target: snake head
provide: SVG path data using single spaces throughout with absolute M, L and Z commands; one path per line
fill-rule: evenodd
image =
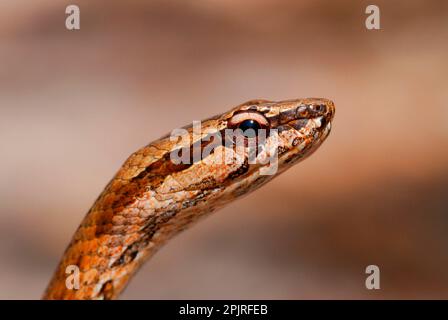
M 268 133 L 267 138 L 263 142 L 266 147 L 258 155 L 259 158 L 268 158 L 272 159 L 276 157 L 275 165 L 282 171 L 299 160 L 305 158 L 315 151 L 326 138 L 330 132 L 335 111 L 335 107 L 333 102 L 327 99 L 319 98 L 307 98 L 305 99 L 298 99 L 281 101 L 255 100 L 249 101 L 235 108 L 225 117 L 227 121 L 227 126 L 233 129 L 250 130 L 258 132 L 245 135 L 247 139 L 251 139 L 255 136 L 260 136 L 264 128 Z M 266 170 L 266 166 L 261 166 L 260 170 Z M 277 171 L 271 171 L 274 175 Z
M 162 138 L 156 148 L 161 150 L 170 149 L 169 154 L 164 154 L 156 164 L 151 165 L 150 173 L 162 181 L 163 177 L 169 174 L 170 178 L 163 183 L 163 191 L 170 193 L 184 190 L 195 191 L 214 190 L 213 193 L 222 193 L 223 196 L 216 198 L 217 202 L 227 201 L 226 193 L 231 197 L 236 197 L 254 190 L 296 163 L 312 154 L 328 136 L 335 110 L 333 102 L 327 99 L 317 98 L 307 98 L 281 101 L 252 100 L 242 104 L 226 112 L 202 121 L 196 121 L 190 126 L 174 130 L 169 137 Z M 169 182 L 172 177 L 175 183 Z

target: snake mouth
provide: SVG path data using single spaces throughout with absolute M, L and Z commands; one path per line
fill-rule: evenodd
M 283 125 L 279 126 L 281 132 L 283 128 L 285 128 L 291 127 L 298 131 L 302 129 L 310 126 L 319 131 L 323 131 L 324 130 L 329 126 L 331 125 L 331 118 L 324 116 L 320 116 L 318 117 L 312 118 L 308 118 L 304 117 L 289 121 Z

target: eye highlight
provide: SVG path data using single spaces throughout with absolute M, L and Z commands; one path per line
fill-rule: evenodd
M 228 124 L 229 128 L 242 130 L 245 137 L 249 138 L 253 138 L 257 136 L 257 131 L 260 129 L 265 129 L 269 127 L 269 123 L 267 119 L 261 114 L 255 111 L 244 111 L 239 113 L 234 114 L 232 118 L 229 119 Z
M 238 125 L 238 129 L 241 129 L 246 137 L 251 138 L 255 137 L 256 135 L 256 133 L 261 127 L 258 122 L 255 121 L 251 119 L 249 120 L 245 120 Z

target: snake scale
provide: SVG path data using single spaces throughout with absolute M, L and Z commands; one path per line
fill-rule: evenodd
M 198 132 L 193 125 L 187 126 L 175 137 L 168 135 L 142 148 L 131 155 L 108 184 L 90 209 L 73 236 L 44 294 L 42 299 L 116 299 L 134 274 L 165 242 L 200 218 L 249 193 L 263 185 L 315 151 L 329 134 L 335 110 L 333 102 L 321 97 L 280 101 L 254 100 L 242 104 L 226 112 L 200 122 Z M 78 267 L 79 287 L 71 289 L 66 283 L 69 266 Z M 185 154 L 187 161 L 172 158 L 173 154 Z M 225 134 L 229 129 L 238 132 L 229 140 Z M 262 173 L 275 165 L 276 171 Z M 241 148 L 234 141 L 244 141 Z M 266 132 L 265 137 L 261 140 L 261 131 Z M 224 139 L 214 139 L 223 133 Z

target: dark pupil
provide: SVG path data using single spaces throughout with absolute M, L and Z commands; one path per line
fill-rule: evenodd
M 238 128 L 242 130 L 245 136 L 249 138 L 255 137 L 257 135 L 257 131 L 261 128 L 258 122 L 257 122 L 253 120 L 245 120 L 239 124 Z M 248 130 L 251 129 L 253 130 Z

